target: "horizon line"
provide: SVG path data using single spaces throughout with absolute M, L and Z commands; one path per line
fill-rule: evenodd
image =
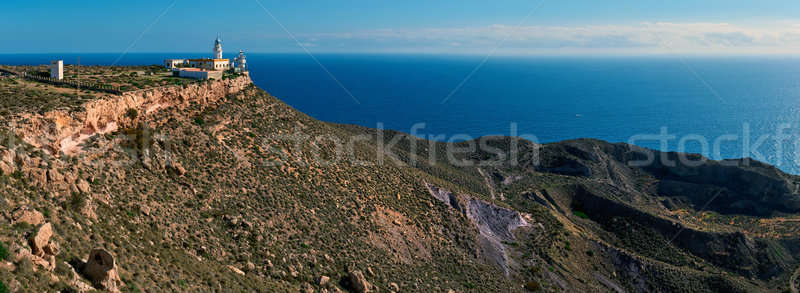
M 551 53 L 539 52 L 533 53 L 518 53 L 496 54 L 497 57 L 696 57 L 800 57 L 800 52 L 794 53 L 777 52 L 773 53 L 764 52 L 752 53 L 711 53 L 699 52 L 665 53 L 661 52 L 653 53 L 610 53 L 606 52 L 596 53 L 587 53 L 567 52 L 561 53 L 555 52 Z M 425 55 L 448 56 L 485 56 L 484 52 L 378 52 L 356 51 L 350 52 L 328 51 L 314 52 L 314 54 L 333 55 Z M 122 52 L 13 52 L 0 52 L 0 55 L 55 55 L 59 54 L 70 55 L 76 55 L 85 54 L 89 55 L 110 54 L 122 54 Z M 246 54 L 280 55 L 305 55 L 305 53 L 298 51 L 245 51 Z M 207 54 L 207 52 L 177 51 L 144 51 L 142 52 L 128 52 L 127 55 L 134 54 Z

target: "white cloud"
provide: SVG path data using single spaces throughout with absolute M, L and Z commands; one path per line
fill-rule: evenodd
M 548 26 L 528 26 L 516 27 L 500 24 L 482 27 L 444 28 L 431 28 L 411 30 L 399 29 L 384 29 L 339 33 L 305 34 L 302 38 L 316 42 L 319 48 L 333 47 L 326 44 L 345 44 L 344 48 L 356 51 L 361 50 L 423 52 L 440 50 L 444 52 L 487 52 L 502 44 L 498 52 L 515 54 L 526 53 L 677 53 L 708 54 L 791 53 L 800 52 L 800 22 L 783 21 L 769 24 L 741 25 L 726 23 L 701 23 L 644 22 L 636 24 L 620 25 Z

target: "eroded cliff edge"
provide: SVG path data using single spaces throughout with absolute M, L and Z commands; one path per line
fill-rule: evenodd
M 226 96 L 238 93 L 253 83 L 248 76 L 243 75 L 234 78 L 219 80 L 212 80 L 181 86 L 170 86 L 146 89 L 116 95 L 112 95 L 85 103 L 79 111 L 70 112 L 63 110 L 54 110 L 43 114 L 31 113 L 20 113 L 9 123 L 9 127 L 18 138 L 56 157 L 62 154 L 74 154 L 79 151 L 78 146 L 85 139 L 93 135 L 113 132 L 119 129 L 133 127 L 149 116 L 167 109 L 179 111 L 194 103 L 204 106 L 212 105 Z

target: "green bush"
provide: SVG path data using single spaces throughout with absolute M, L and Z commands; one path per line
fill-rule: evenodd
M 0 260 L 8 260 L 9 258 L 9 252 L 7 248 L 4 243 L 0 242 Z
M 577 216 L 584 219 L 589 219 L 588 215 L 581 211 L 576 211 L 572 212 Z
M 8 293 L 9 291 L 9 290 L 5 284 L 1 281 L 0 282 L 0 293 Z
M 125 115 L 129 118 L 133 120 L 137 118 L 138 114 L 138 112 L 136 109 L 132 108 L 128 109 Z

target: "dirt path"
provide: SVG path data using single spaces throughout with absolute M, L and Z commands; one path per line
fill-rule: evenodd
M 794 273 L 790 279 L 789 281 L 790 283 L 790 289 L 792 293 L 800 293 L 797 288 L 796 285 L 798 277 L 800 277 L 800 268 L 798 268 Z

